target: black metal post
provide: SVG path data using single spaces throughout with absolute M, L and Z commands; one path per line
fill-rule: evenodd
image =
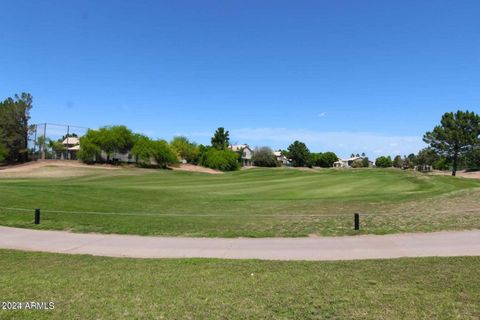
M 354 213 L 354 229 L 356 230 L 360 230 L 360 218 L 359 213 Z
M 40 209 L 35 209 L 35 222 L 33 223 L 37 224 L 40 224 Z

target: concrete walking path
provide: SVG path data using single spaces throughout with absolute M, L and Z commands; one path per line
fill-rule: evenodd
M 84 234 L 61 231 L 49 231 L 4 227 L 0 227 L 0 248 L 72 254 L 87 254 L 101 256 L 143 258 L 192 258 L 196 257 L 209 258 L 283 260 L 342 260 L 379 259 L 407 257 L 454 256 L 480 256 L 480 230 L 447 232 L 417 233 L 386 235 L 369 235 L 334 237 L 302 238 L 199 238 L 177 237 L 157 237 L 129 235 L 95 234 Z

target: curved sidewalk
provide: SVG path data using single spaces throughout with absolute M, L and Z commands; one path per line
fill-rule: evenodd
M 192 258 L 196 257 L 209 258 L 281 260 L 342 260 L 375 259 L 408 257 L 451 256 L 480 256 L 480 230 L 451 232 L 417 233 L 386 235 L 368 235 L 337 237 L 299 238 L 236 238 L 232 239 L 218 238 L 154 237 L 129 235 L 83 234 L 60 231 L 44 231 L 5 227 L 0 227 L 0 248 L 73 254 L 88 254 L 102 256 L 142 258 Z

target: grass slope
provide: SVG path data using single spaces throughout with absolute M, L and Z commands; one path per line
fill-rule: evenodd
M 465 212 L 465 209 L 480 208 L 480 181 L 442 176 L 429 176 L 397 170 L 336 170 L 306 171 L 282 169 L 255 169 L 218 175 L 160 170 L 140 170 L 136 169 L 104 170 L 93 170 L 83 175 L 65 178 L 0 178 L 0 207 L 43 208 L 42 224 L 35 228 L 72 230 L 82 232 L 128 233 L 148 235 L 174 235 L 227 237 L 246 236 L 254 237 L 275 236 L 305 236 L 310 234 L 333 235 L 353 234 L 352 225 L 352 212 L 368 213 L 362 216 L 362 233 L 374 233 L 378 234 L 409 231 L 424 231 L 454 229 L 480 228 L 480 212 Z M 22 227 L 32 227 L 33 211 L 23 212 L 0 208 L 0 224 Z M 98 212 L 94 213 L 63 213 L 59 211 Z
M 477 272 L 480 267 L 480 257 L 432 258 L 331 262 L 277 262 L 246 260 L 241 261 L 200 259 L 162 260 L 124 259 L 37 253 L 0 250 L 0 296 L 2 301 L 53 301 L 56 309 L 48 311 L 34 311 L 28 310 L 14 311 L 0 310 L 0 319 L 229 319 L 455 319 L 478 319 L 480 315 L 480 279 Z

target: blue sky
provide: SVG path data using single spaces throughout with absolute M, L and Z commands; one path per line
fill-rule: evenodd
M 180 133 L 200 143 L 207 143 L 215 128 L 223 126 L 230 130 L 232 142 L 285 149 L 295 138 L 305 141 L 312 151 L 333 150 L 341 156 L 365 152 L 373 158 L 379 155 L 416 152 L 423 146 L 421 139 L 424 132 L 433 128 L 444 112 L 460 109 L 480 110 L 480 1 L 210 1 L 5 1 L 1 3 L 0 98 L 24 91 L 30 92 L 34 97 L 33 122 L 67 123 L 95 128 L 103 125 L 123 124 L 154 137 L 169 139 Z

